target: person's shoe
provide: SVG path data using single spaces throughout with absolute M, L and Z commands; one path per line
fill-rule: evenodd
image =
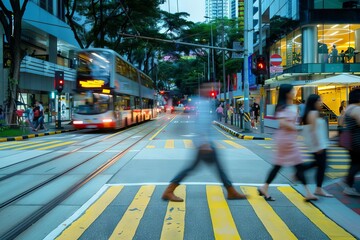
M 320 196 L 323 197 L 328 197 L 330 198 L 335 197 L 333 195 L 326 192 L 325 190 L 321 189 L 320 190 L 316 190 L 314 193 L 314 195 Z
M 227 191 L 228 194 L 227 199 L 231 200 L 242 199 L 246 199 L 246 195 L 238 193 L 233 186 L 229 186 L 231 187 L 226 187 Z
M 360 197 L 360 192 L 358 192 L 355 188 L 347 187 L 346 187 L 343 192 L 345 194 L 351 196 L 356 196 Z
M 183 202 L 184 200 L 182 198 L 178 197 L 174 194 L 174 191 L 179 184 L 173 183 L 171 183 L 165 190 L 162 196 L 162 199 L 165 200 L 176 202 Z

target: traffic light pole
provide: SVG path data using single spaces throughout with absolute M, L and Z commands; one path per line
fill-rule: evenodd
M 56 129 L 62 129 L 61 124 L 61 92 L 58 92 L 58 109 L 57 107 L 58 113 L 57 120 Z
M 266 77 L 263 75 L 258 76 L 262 79 L 260 79 L 261 84 L 260 91 L 260 127 L 261 133 L 264 133 L 264 112 L 265 108 L 264 103 L 265 105 L 264 96 L 264 81 L 265 81 L 264 77 Z M 261 55 L 263 54 L 262 33 L 262 14 L 261 1 L 259 1 L 259 9 L 258 7 L 259 13 L 259 37 L 260 41 L 259 54 Z
M 247 29 L 248 25 L 248 8 L 253 6 L 249 6 L 248 1 L 244 3 L 244 27 L 245 25 L 244 34 L 244 69 L 243 67 L 244 75 L 244 113 L 245 115 L 250 116 L 249 95 L 249 74 L 248 45 L 248 38 L 249 30 Z M 250 131 L 250 121 L 245 121 L 244 128 L 245 133 Z

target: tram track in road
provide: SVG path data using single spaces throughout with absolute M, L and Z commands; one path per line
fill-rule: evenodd
M 136 132 L 130 136 L 107 147 L 93 156 L 87 158 L 75 165 L 41 182 L 1 203 L 0 204 L 0 211 L 10 206 L 26 196 L 27 196 L 44 187 L 88 162 L 104 153 L 110 149 L 130 139 L 135 142 L 130 143 L 126 148 L 110 158 L 86 175 L 63 191 L 48 202 L 44 204 L 37 210 L 20 220 L 13 226 L 2 234 L 1 239 L 14 239 L 32 225 L 69 197 L 88 182 L 113 165 L 135 146 L 140 142 L 155 132 L 160 128 L 167 124 L 167 121 L 160 123 L 160 126 L 156 126 L 151 129 L 143 129 Z M 139 133 L 143 133 L 143 136 L 139 137 Z M 133 136 L 137 136 L 136 140 L 134 140 Z M 59 157 L 55 159 L 61 158 Z
M 56 156 L 44 161 L 34 164 L 13 172 L 8 174 L 4 174 L 4 176 L 0 177 L 0 182 L 17 175 L 32 169 L 43 165 L 59 159 L 80 151 L 92 146 L 94 144 L 92 143 L 80 147 L 65 153 L 59 156 Z M 1 171 L 8 170 L 8 169 L 21 164 L 24 164 L 40 157 L 44 157 L 51 154 L 58 152 L 58 150 L 53 150 L 40 155 L 35 156 L 30 158 L 23 161 L 12 164 L 5 167 L 0 168 L 0 174 L 1 176 Z M 128 132 L 134 130 L 134 126 L 107 136 L 105 137 L 101 136 L 99 141 L 97 142 L 102 142 L 110 139 L 120 134 L 123 134 Z M 91 138 L 81 142 L 83 143 L 87 141 L 91 141 L 94 142 L 94 138 Z

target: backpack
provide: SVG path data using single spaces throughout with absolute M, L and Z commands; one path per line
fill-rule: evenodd
M 34 112 L 34 118 L 39 118 L 40 116 L 40 110 L 39 109 L 35 109 Z

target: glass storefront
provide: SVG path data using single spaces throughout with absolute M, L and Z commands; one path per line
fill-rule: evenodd
M 360 24 L 317 24 L 318 48 L 318 63 L 352 63 L 359 62 L 356 49 L 360 50 Z M 302 55 L 301 57 L 302 36 L 300 28 L 299 28 L 285 36 L 275 43 L 270 48 L 270 55 L 275 54 L 280 54 L 282 58 L 282 65 L 285 69 L 301 63 Z M 335 45 L 335 50 L 333 50 Z

